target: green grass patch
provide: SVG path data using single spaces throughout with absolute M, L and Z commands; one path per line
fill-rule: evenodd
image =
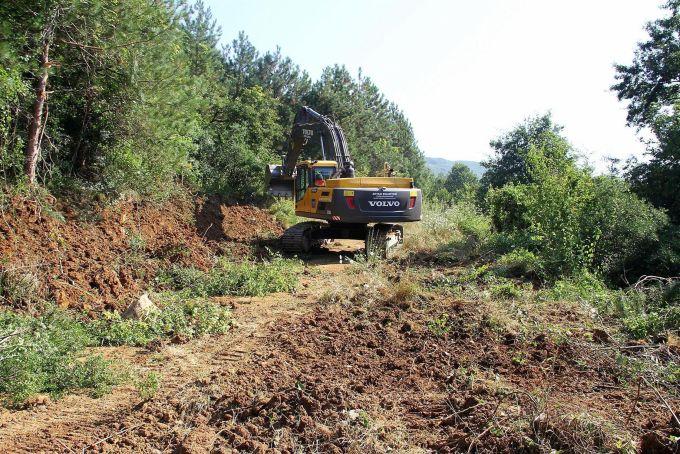
M 111 363 L 98 356 L 84 357 L 83 350 L 94 342 L 83 323 L 63 311 L 54 309 L 38 317 L 21 315 L 6 311 L 0 312 L 0 396 L 5 404 L 13 405 L 22 402 L 32 395 L 44 393 L 57 397 L 70 390 L 83 389 L 96 396 L 106 393 L 112 386 L 120 381 L 120 377 L 109 367 Z
M 0 311 L 0 400 L 5 405 L 17 405 L 33 395 L 45 393 L 57 398 L 65 393 L 82 390 L 94 396 L 106 394 L 115 384 L 131 380 L 134 374 L 124 373 L 122 368 L 100 356 L 86 353 L 89 347 L 127 345 L 143 346 L 157 339 L 178 336 L 186 340 L 205 334 L 223 334 L 233 325 L 229 309 L 213 303 L 201 301 L 182 302 L 177 295 L 161 295 L 164 300 L 160 301 L 158 310 L 141 319 L 132 320 L 124 319 L 116 312 L 106 312 L 97 320 L 83 320 L 71 312 L 52 307 L 40 316 L 23 315 L 7 311 Z M 136 384 L 144 398 L 150 398 L 156 391 L 160 382 L 157 376 L 149 376 Z
M 239 296 L 263 296 L 270 293 L 294 291 L 297 286 L 299 274 L 302 270 L 302 265 L 300 261 L 292 259 L 285 259 L 279 256 L 275 256 L 271 259 L 263 262 L 247 262 L 237 263 L 221 260 L 210 270 L 204 271 L 198 269 L 175 266 L 161 273 L 156 280 L 161 288 L 182 292 L 184 295 L 192 297 Z

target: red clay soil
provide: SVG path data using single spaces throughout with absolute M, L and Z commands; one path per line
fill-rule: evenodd
M 215 199 L 192 199 L 179 197 L 161 204 L 142 203 L 127 201 L 101 209 L 75 210 L 68 205 L 62 209 L 57 202 L 56 213 L 40 207 L 33 202 L 17 198 L 0 215 L 0 270 L 22 276 L 27 275 L 38 284 L 40 296 L 57 302 L 60 306 L 86 310 L 121 309 L 147 288 L 159 269 L 176 264 L 204 269 L 211 266 L 214 254 L 229 251 L 230 255 L 238 257 L 251 252 L 253 244 L 268 233 L 276 237 L 283 229 L 267 211 L 255 207 L 225 206 Z M 21 307 L 22 303 L 5 295 L 1 304 L 10 304 Z
M 543 334 L 520 340 L 515 333 L 500 334 L 492 329 L 475 304 L 452 301 L 414 309 L 386 305 L 368 310 L 338 305 L 318 307 L 312 314 L 278 324 L 250 362 L 237 370 L 226 368 L 215 370 L 209 379 L 188 383 L 190 398 L 176 397 L 148 402 L 113 427 L 105 426 L 88 436 L 91 442 L 119 430 L 125 434 L 108 438 L 97 447 L 106 452 L 223 452 L 472 452 L 609 452 L 628 440 L 644 452 L 673 453 L 671 436 L 680 435 L 679 428 L 671 426 L 671 417 L 650 388 L 621 384 L 622 374 L 613 351 L 569 341 L 560 343 Z M 449 315 L 451 332 L 439 336 L 428 329 L 428 323 L 443 310 Z M 669 400 L 677 408 L 678 400 Z

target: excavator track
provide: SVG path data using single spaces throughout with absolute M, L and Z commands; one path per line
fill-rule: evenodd
M 284 252 L 293 253 L 307 253 L 319 242 L 311 237 L 312 232 L 325 226 L 326 224 L 319 222 L 310 221 L 296 224 L 286 230 L 281 237 L 281 247 Z

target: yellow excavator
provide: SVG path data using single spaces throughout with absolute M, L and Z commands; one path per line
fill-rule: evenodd
M 302 107 L 296 115 L 287 148 L 281 164 L 271 164 L 266 167 L 266 178 L 270 195 L 295 199 L 295 215 L 318 220 L 299 223 L 287 229 L 281 239 L 282 250 L 292 253 L 307 253 L 313 248 L 335 239 L 353 239 L 365 241 L 366 254 L 386 258 L 403 242 L 403 226 L 399 223 L 421 221 L 422 191 L 415 187 L 413 179 L 392 176 L 394 172 L 386 165 L 384 177 L 356 177 L 353 164 L 342 127 L 330 118 L 320 114 L 308 107 Z M 303 153 L 308 157 L 299 161 Z

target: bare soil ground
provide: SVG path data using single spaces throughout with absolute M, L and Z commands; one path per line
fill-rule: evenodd
M 654 388 L 629 376 L 627 366 L 639 349 L 622 349 L 588 321 L 589 314 L 577 306 L 556 304 L 536 308 L 537 315 L 522 315 L 525 309 L 457 299 L 433 292 L 409 290 L 407 270 L 389 264 L 380 280 L 369 266 L 346 263 L 359 244 L 339 241 L 326 252 L 309 257 L 299 292 L 256 298 L 219 298 L 220 303 L 232 306 L 236 327 L 226 335 L 200 338 L 182 344 L 162 343 L 147 349 L 126 347 L 96 349 L 136 370 L 157 372 L 162 377 L 159 393 L 143 401 L 132 385 L 121 386 L 99 399 L 73 394 L 57 401 L 41 400 L 21 411 L 0 410 L 0 452 L 400 452 L 670 452 L 678 449 L 671 441 L 680 434 L 667 407 L 678 409 L 677 391 Z M 131 207 L 105 216 L 98 224 L 77 226 L 48 225 L 72 244 L 78 237 L 90 242 L 60 276 L 48 281 L 48 291 L 58 291 L 65 276 L 114 303 L 117 295 L 92 280 L 108 262 L 116 260 L 128 235 L 115 232 L 115 225 L 142 228 L 150 251 L 180 244 L 192 251 L 176 261 L 200 266 L 213 250 L 238 250 L 238 244 L 249 250 L 267 235 L 268 213 L 248 207 L 225 207 L 211 202 L 193 205 L 196 222 L 169 214 L 165 227 L 156 216 L 170 213 L 170 208 Z M 49 240 L 49 233 L 27 226 L 4 231 L 3 251 L 31 263 L 45 244 L 31 240 L 31 231 Z M 499 315 L 514 312 L 513 317 L 531 320 L 532 330 L 524 331 Z M 661 364 L 672 359 L 673 352 L 661 349 L 653 357 Z M 133 295 L 139 287 L 122 285 L 122 295 Z M 60 260 L 41 256 L 55 270 Z M 25 253 L 18 244 L 22 238 L 29 242 Z M 57 258 L 63 253 L 58 242 L 53 246 Z M 170 258 L 148 267 L 174 262 Z M 124 267 L 115 268 L 119 280 Z M 145 280 L 131 280 L 141 287 Z
M 175 263 L 205 269 L 211 265 L 211 259 L 216 251 L 228 254 L 236 258 L 250 252 L 262 242 L 281 233 L 283 229 L 267 211 L 249 206 L 227 206 L 214 199 L 177 198 L 161 204 L 139 203 L 132 201 L 123 201 L 112 206 L 74 209 L 68 204 L 56 212 L 42 208 L 34 202 L 16 198 L 7 209 L 0 212 L 0 269 L 34 276 L 43 297 L 56 301 L 60 306 L 97 312 L 103 309 L 121 309 L 137 297 L 155 275 L 157 270 Z M 12 300 L 0 303 L 13 304 Z

